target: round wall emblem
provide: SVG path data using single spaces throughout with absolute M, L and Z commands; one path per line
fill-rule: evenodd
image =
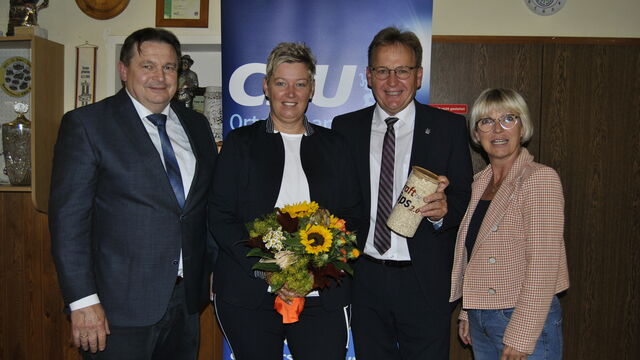
M 27 94 L 31 89 L 30 85 L 32 76 L 31 71 L 31 64 L 29 60 L 19 56 L 12 57 L 5 60 L 0 67 L 0 72 L 4 77 L 1 87 L 7 94 L 13 97 L 21 97 Z
M 524 0 L 525 4 L 536 14 L 546 16 L 554 14 L 563 8 L 567 0 Z

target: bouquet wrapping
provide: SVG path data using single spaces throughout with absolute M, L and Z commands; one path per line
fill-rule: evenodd
M 354 274 L 348 262 L 357 259 L 360 254 L 356 246 L 356 237 L 354 233 L 347 231 L 345 220 L 338 218 L 314 202 L 304 202 L 277 208 L 272 212 L 247 224 L 250 239 L 246 242 L 251 249 L 246 256 L 260 258 L 259 262 L 254 265 L 252 269 L 267 272 L 266 280 L 274 293 L 285 287 L 290 291 L 301 295 L 288 303 L 276 296 L 274 308 L 282 315 L 284 324 L 298 321 L 298 317 L 304 306 L 304 296 L 313 290 L 321 290 L 330 285 L 332 281 L 339 282 L 345 274 Z

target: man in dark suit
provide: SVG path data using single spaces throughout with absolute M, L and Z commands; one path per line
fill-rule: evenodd
M 453 252 L 457 229 L 469 201 L 472 172 L 465 121 L 462 117 L 418 103 L 414 98 L 422 83 L 423 70 L 421 66 L 422 48 L 415 34 L 388 27 L 376 35 L 369 47 L 367 75 L 368 84 L 376 98 L 376 105 L 336 117 L 333 121 L 333 129 L 349 138 L 356 161 L 364 202 L 362 216 L 370 219 L 369 225 L 358 233 L 359 245 L 364 254 L 355 267 L 352 313 L 352 326 L 357 360 L 432 359 L 448 359 L 451 307 L 448 301 Z M 424 217 L 414 237 L 406 238 L 391 232 L 385 223 L 394 201 L 399 195 L 413 165 L 420 166 L 440 175 L 441 182 L 436 193 L 426 197 L 420 211 Z
M 134 32 L 125 40 L 120 57 L 119 72 L 125 87 L 116 94 L 97 103 L 71 111 L 63 117 L 55 149 L 50 202 L 50 226 L 53 254 L 65 303 L 71 312 L 73 340 L 85 359 L 196 359 L 199 335 L 199 312 L 208 302 L 210 277 L 217 250 L 207 230 L 207 200 L 217 155 L 214 140 L 206 118 L 179 105 L 169 104 L 177 88 L 180 45 L 175 35 L 165 30 L 146 28 Z

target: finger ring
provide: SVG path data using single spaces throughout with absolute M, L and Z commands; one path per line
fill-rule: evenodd
M 88 338 L 88 335 L 84 334 L 86 335 L 80 335 L 81 338 Z

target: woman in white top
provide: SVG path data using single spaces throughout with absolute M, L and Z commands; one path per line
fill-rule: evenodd
M 221 249 L 215 273 L 215 302 L 218 319 L 237 360 L 282 359 L 283 343 L 285 339 L 293 356 L 298 359 L 311 360 L 345 359 L 348 326 L 345 308 L 350 302 L 350 280 L 348 276 L 328 288 L 308 294 L 294 294 L 282 289 L 277 295 L 268 292 L 265 280 L 251 269 L 258 258 L 245 256 L 249 249 L 242 241 L 249 238 L 244 224 L 273 211 L 274 207 L 305 201 L 314 201 L 334 214 L 346 219 L 352 231 L 360 221 L 353 216 L 360 201 L 360 192 L 356 182 L 355 169 L 344 138 L 330 130 L 309 123 L 304 114 L 314 93 L 315 59 L 306 45 L 294 43 L 281 43 L 274 48 L 269 56 L 263 88 L 270 105 L 270 113 L 267 119 L 232 131 L 225 140 L 216 169 L 209 222 L 213 234 Z M 283 324 L 281 315 L 274 310 L 274 297 L 308 296 L 298 322 L 291 324 Z

